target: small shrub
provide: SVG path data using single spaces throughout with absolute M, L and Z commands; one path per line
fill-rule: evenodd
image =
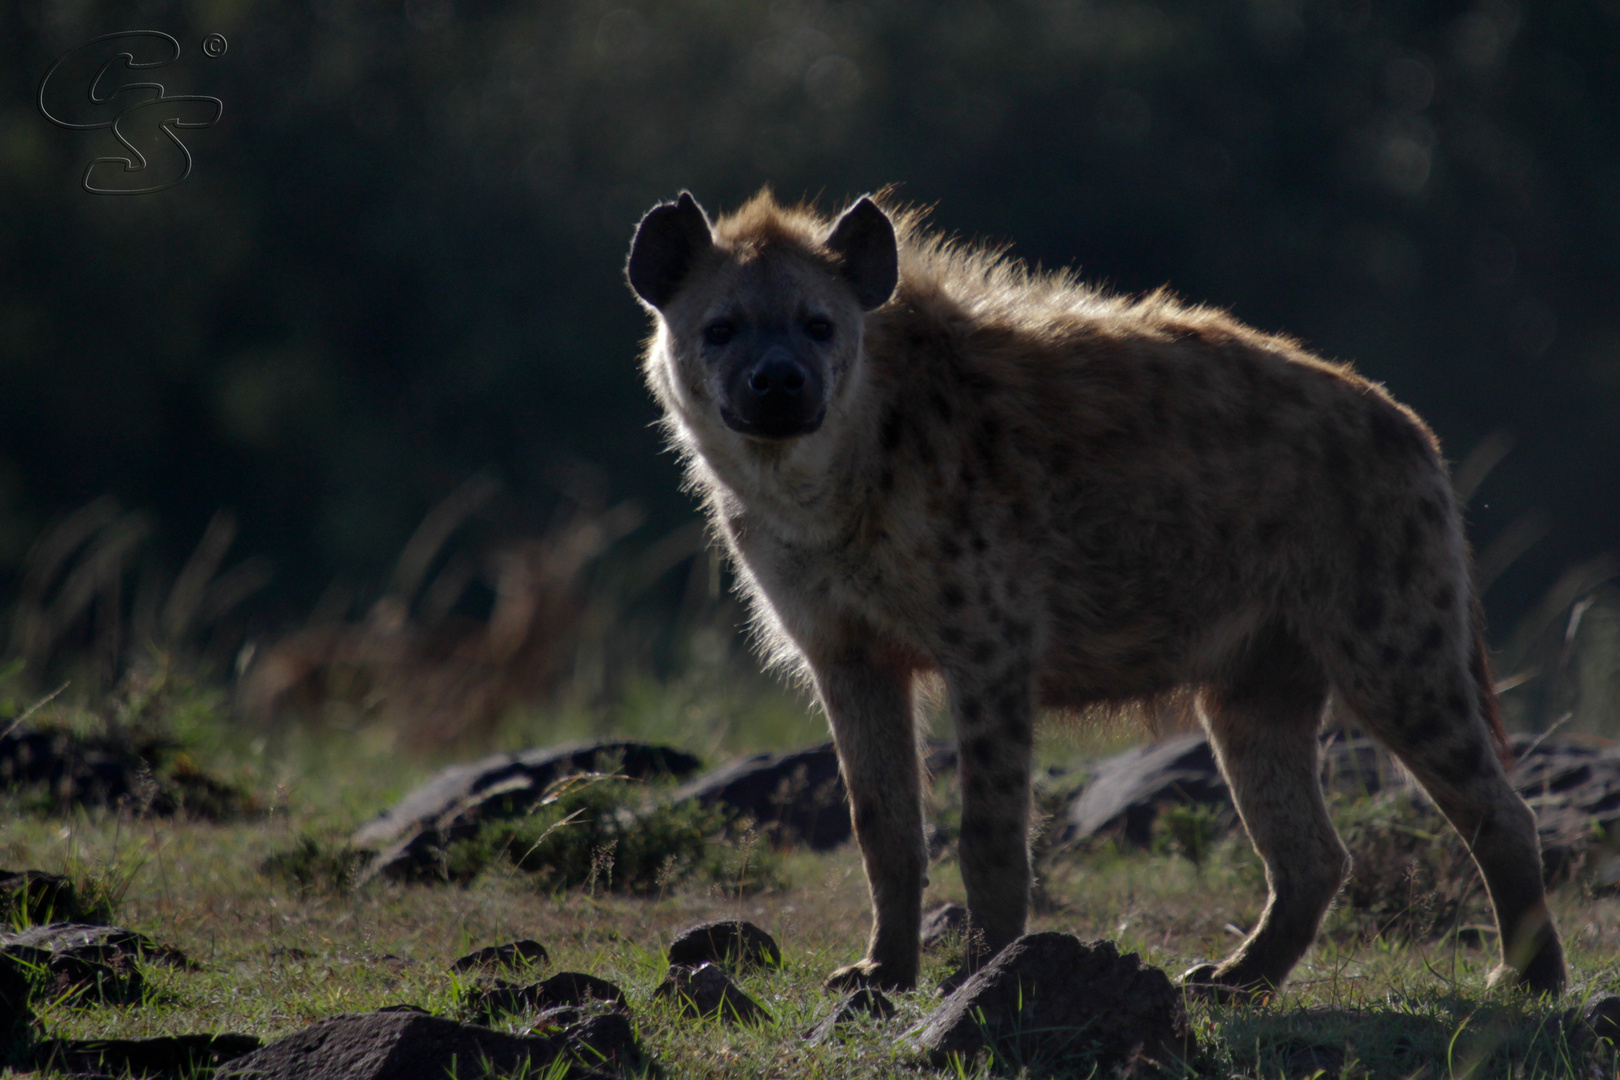
M 295 892 L 301 896 L 314 893 L 343 894 L 351 890 L 366 856 L 343 845 L 329 844 L 312 835 L 302 834 L 290 850 L 273 854 L 261 862 L 260 871 L 268 876 L 281 879 Z
M 1436 811 L 1404 792 L 1391 792 L 1345 805 L 1339 812 L 1338 829 L 1351 854 L 1352 866 L 1342 894 L 1343 905 L 1352 913 L 1352 932 L 1366 939 L 1382 936 L 1404 941 L 1427 941 L 1443 936 L 1464 923 L 1485 918 L 1476 869 L 1462 841 Z
M 486 823 L 472 839 L 451 843 L 444 854 L 450 879 L 466 879 L 501 858 L 532 876 L 539 887 L 551 890 L 582 888 L 638 895 L 654 895 L 695 878 L 730 890 L 757 891 L 780 884 L 779 861 L 764 845 L 749 842 L 746 827 L 737 839 L 722 839 L 729 832 L 739 832 L 723 811 L 690 803 L 642 805 L 643 788 L 635 783 L 599 776 L 588 783 L 574 785 L 534 813 L 518 820 Z
M 1210 805 L 1193 803 L 1167 806 L 1160 810 L 1153 824 L 1152 851 L 1156 854 L 1175 854 L 1184 857 L 1200 872 L 1214 845 L 1227 830 L 1229 813 L 1223 814 L 1221 809 Z

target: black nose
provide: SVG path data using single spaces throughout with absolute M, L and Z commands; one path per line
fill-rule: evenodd
M 768 356 L 752 370 L 748 377 L 748 386 L 754 393 L 767 400 L 777 396 L 797 397 L 806 385 L 806 374 L 803 366 L 791 357 L 779 353 Z
M 819 427 L 824 410 L 822 373 L 813 363 L 807 363 L 787 347 L 773 346 L 763 351 L 751 365 L 740 365 L 728 375 L 726 398 L 721 404 L 722 419 L 735 430 L 751 435 L 768 438 L 787 438 L 813 432 Z

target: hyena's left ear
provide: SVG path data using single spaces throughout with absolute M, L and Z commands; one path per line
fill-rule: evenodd
M 682 191 L 676 202 L 661 204 L 648 212 L 640 222 L 632 246 L 627 267 L 627 276 L 634 291 L 651 306 L 660 310 L 674 297 L 700 255 L 713 247 L 712 234 L 707 216 L 689 192 Z
M 871 310 L 880 306 L 890 298 L 898 282 L 897 242 L 893 226 L 886 214 L 868 197 L 862 197 L 842 214 L 824 240 L 828 249 L 840 256 L 842 275 L 851 286 L 863 310 Z

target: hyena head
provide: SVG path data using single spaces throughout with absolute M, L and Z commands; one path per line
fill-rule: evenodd
M 891 222 L 870 198 L 860 198 L 831 227 L 809 211 L 782 209 L 765 192 L 714 227 L 690 193 L 682 193 L 676 202 L 659 205 L 645 215 L 636 232 L 626 271 L 633 290 L 659 317 L 660 327 L 649 355 L 649 378 L 664 404 L 702 440 L 728 429 L 758 443 L 773 444 L 814 434 L 848 390 L 861 355 L 864 314 L 888 301 L 898 281 L 896 238 Z

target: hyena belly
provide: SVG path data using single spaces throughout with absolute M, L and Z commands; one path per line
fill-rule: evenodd
M 943 675 L 959 745 L 963 816 L 959 853 L 973 928 L 970 968 L 1025 931 L 1030 754 L 1036 705 L 1087 707 L 1191 688 L 1246 827 L 1266 865 L 1271 896 L 1258 926 L 1229 959 L 1188 973 L 1192 985 L 1258 993 L 1280 985 L 1309 944 L 1346 868 L 1317 783 L 1317 729 L 1330 691 L 1410 768 L 1469 843 L 1497 909 L 1505 972 L 1539 991 L 1562 986 L 1563 958 L 1545 908 L 1533 816 L 1508 785 L 1459 514 L 1431 434 L 1376 386 L 1214 311 L 1186 308 L 1160 296 L 1134 301 L 1102 297 L 1065 278 L 1032 274 L 991 253 L 953 248 L 861 200 L 835 223 L 761 199 L 712 227 L 688 195 L 644 219 L 629 261 L 632 285 L 658 316 L 646 374 L 753 599 L 768 648 L 809 674 L 834 731 L 874 905 L 868 955 L 830 981 L 909 987 L 917 978 L 917 925 L 925 868 L 911 680 L 922 669 Z

